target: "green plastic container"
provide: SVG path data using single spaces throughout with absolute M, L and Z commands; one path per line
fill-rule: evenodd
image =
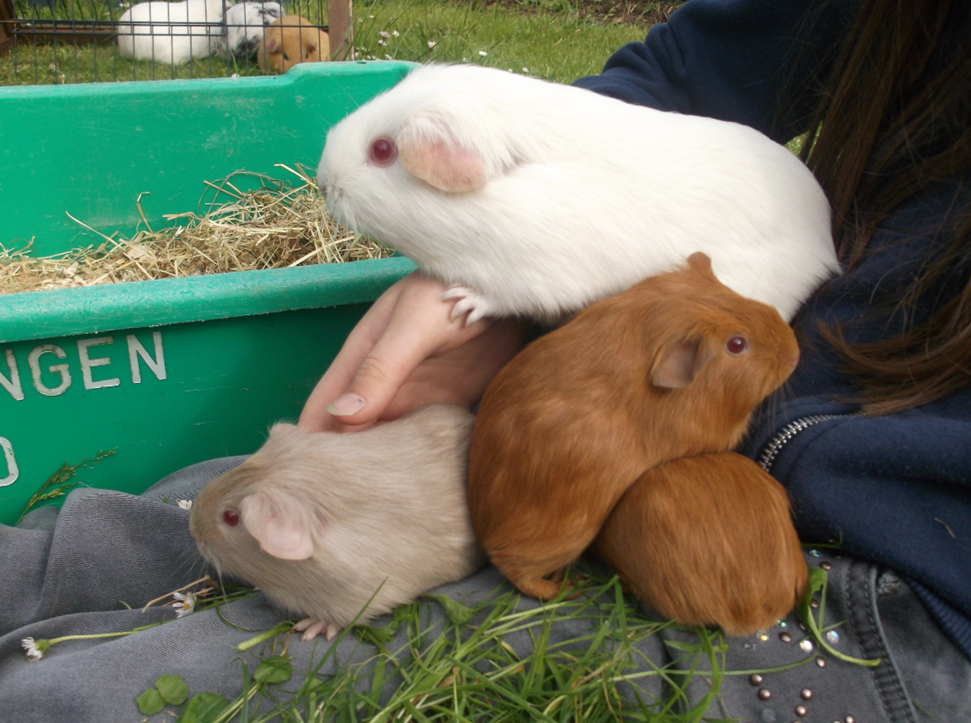
M 116 453 L 95 467 L 80 470 L 75 478 L 83 484 L 138 493 L 172 471 L 207 458 L 254 452 L 274 420 L 296 420 L 307 396 L 371 301 L 414 266 L 407 259 L 394 259 L 16 294 L 0 296 L 0 523 L 13 524 L 32 495 L 63 463 L 76 463 L 106 449 Z M 66 212 L 99 230 L 134 231 L 139 222 L 136 198 L 152 227 L 165 225 L 161 215 L 197 210 L 204 181 L 216 181 L 239 169 L 281 177 L 274 164 L 317 166 L 328 128 L 368 99 L 396 84 L 412 67 L 406 63 L 301 64 L 282 77 L 101 84 L 69 87 L 0 89 L 0 240 L 13 248 L 32 238 L 32 253 L 46 255 L 101 241 L 69 219 Z

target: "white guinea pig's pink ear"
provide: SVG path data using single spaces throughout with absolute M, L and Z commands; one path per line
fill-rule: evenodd
M 261 548 L 269 555 L 283 560 L 302 560 L 310 557 L 314 549 L 309 527 L 308 513 L 300 501 L 288 494 L 275 491 L 269 492 L 257 492 L 244 498 L 240 506 L 241 517 L 244 525 L 249 534 L 260 543 Z
M 484 161 L 474 152 L 455 141 L 439 122 L 424 118 L 413 118 L 409 120 L 396 139 L 398 153 L 404 167 L 410 174 L 440 190 L 449 193 L 464 193 L 479 189 L 488 181 Z
M 682 388 L 692 383 L 698 373 L 711 359 L 713 355 L 704 344 L 696 340 L 680 340 L 671 344 L 663 350 L 651 373 L 650 381 L 654 386 L 662 388 Z

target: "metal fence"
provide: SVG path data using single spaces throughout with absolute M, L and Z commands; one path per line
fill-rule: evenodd
M 180 2 L 141 2 L 132 4 L 119 0 L 0 0 L 0 85 L 36 85 L 126 80 L 149 80 L 262 74 L 269 71 L 257 63 L 257 54 L 268 25 L 286 16 L 302 16 L 301 37 L 327 30 L 328 3 L 332 14 L 350 13 L 350 0 L 262 0 L 234 3 L 230 0 L 184 0 Z M 332 41 L 329 55 L 343 55 L 347 47 Z

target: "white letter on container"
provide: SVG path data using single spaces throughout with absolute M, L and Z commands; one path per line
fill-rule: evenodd
M 60 373 L 62 382 L 55 388 L 46 387 L 42 382 L 39 361 L 40 356 L 46 353 L 51 353 L 60 359 L 64 359 L 66 355 L 63 349 L 55 345 L 48 344 L 34 348 L 28 357 L 28 361 L 32 374 L 34 385 L 38 392 L 45 396 L 57 396 L 63 393 L 71 385 L 71 376 L 67 364 L 52 365 L 48 370 L 52 373 Z
M 101 338 L 80 340 L 77 342 L 85 390 L 119 386 L 120 378 L 111 378 L 98 381 L 93 380 L 90 368 L 110 365 L 111 359 L 106 357 L 91 359 L 88 354 L 88 347 L 113 343 L 113 337 L 103 337 Z
M 24 396 L 19 376 L 19 372 L 13 352 L 9 349 L 5 351 L 5 356 L 7 363 L 10 376 L 9 379 L 0 372 L 0 383 L 11 395 L 15 400 L 20 401 L 24 399 Z
M 154 331 L 153 336 L 155 359 L 153 360 L 147 351 L 134 335 L 127 335 L 127 340 L 133 383 L 138 384 L 142 382 L 138 356 L 145 362 L 157 379 L 165 380 L 167 376 L 160 332 Z
M 19 478 L 19 470 L 17 466 L 13 451 L 12 446 L 8 439 L 0 437 L 0 447 L 2 447 L 6 462 L 8 473 L 7 477 L 0 479 L 0 487 L 11 485 Z

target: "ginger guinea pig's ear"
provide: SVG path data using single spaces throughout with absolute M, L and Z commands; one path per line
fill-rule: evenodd
M 252 537 L 258 541 L 264 552 L 276 558 L 287 560 L 302 560 L 310 557 L 314 549 L 310 531 L 309 513 L 299 500 L 289 494 L 274 490 L 256 492 L 244 498 L 240 506 L 240 515 L 246 529 Z
M 711 260 L 709 256 L 703 252 L 693 252 L 688 258 L 687 261 L 688 266 L 692 271 L 705 273 L 713 275 Z
M 441 119 L 430 118 L 423 114 L 415 114 L 407 120 L 396 140 L 398 154 L 404 167 L 410 174 L 440 190 L 449 193 L 465 193 L 481 188 L 488 181 L 485 163 L 474 151 L 463 146 L 452 137 Z
M 674 342 L 661 349 L 660 355 L 651 371 L 650 380 L 652 385 L 662 388 L 682 388 L 692 383 L 699 372 L 714 357 L 714 352 L 702 341 L 698 339 L 682 339 Z
M 279 49 L 280 45 L 280 40 L 274 37 L 266 37 L 264 40 L 265 49 L 267 53 L 274 53 Z

